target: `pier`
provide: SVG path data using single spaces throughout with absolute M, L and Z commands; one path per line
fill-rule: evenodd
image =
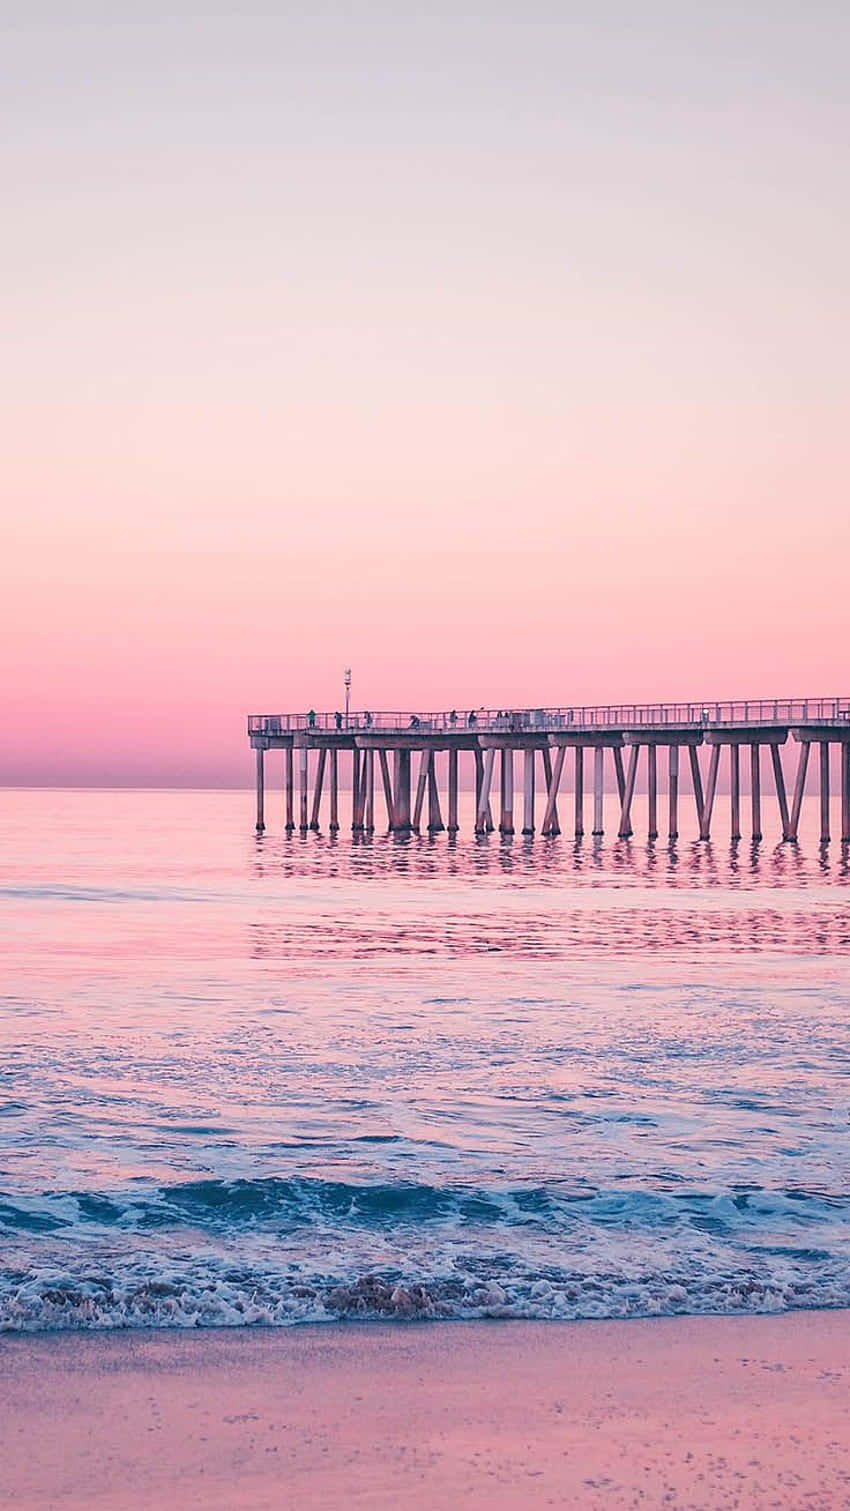
M 248 736 L 256 757 L 256 831 L 265 831 L 266 755 L 281 750 L 284 829 L 320 830 L 324 814 L 329 832 L 340 830 L 340 759 L 343 754 L 351 772 L 351 830 L 356 833 L 374 832 L 381 807 L 391 833 L 458 831 L 458 797 L 463 761 L 474 793 L 475 832 L 555 836 L 566 828 L 579 838 L 585 835 L 588 798 L 590 833 L 602 836 L 605 782 L 612 769 L 619 800 L 618 837 L 633 835 L 632 811 L 638 776 L 645 775 L 649 840 L 660 837 L 659 764 L 666 775 L 666 838 L 678 838 L 681 776 L 686 769 L 701 841 L 711 839 L 721 769 L 729 778 L 729 838 L 740 839 L 746 826 L 753 840 L 761 840 L 764 799 L 772 797 L 783 841 L 796 842 L 813 746 L 816 750 L 821 843 L 830 842 L 831 747 L 838 749 L 841 843 L 850 843 L 850 698 L 798 699 L 497 710 L 471 709 L 435 713 L 395 712 L 256 714 L 248 716 Z M 572 774 L 572 812 L 567 820 L 562 787 Z M 749 824 L 744 817 L 744 795 L 749 796 Z M 748 779 L 742 790 L 742 763 Z

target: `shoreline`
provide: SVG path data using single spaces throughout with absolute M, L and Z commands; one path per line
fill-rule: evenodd
M 798 1509 L 833 1511 L 850 1504 L 850 1448 L 846 1399 L 850 1368 L 850 1310 L 825 1309 L 765 1315 L 651 1318 L 625 1321 L 302 1324 L 298 1327 L 4 1334 L 0 1337 L 0 1428 L 4 1505 L 30 1511 L 169 1507 L 169 1511 L 268 1511 L 277 1507 L 464 1507 L 492 1511 L 556 1505 L 580 1508 L 686 1507 L 693 1511 Z

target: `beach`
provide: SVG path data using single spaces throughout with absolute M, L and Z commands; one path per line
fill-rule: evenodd
M 850 1504 L 850 1443 L 847 1388 L 850 1311 L 770 1316 L 659 1319 L 590 1323 L 354 1324 L 272 1329 L 7 1336 L 0 1341 L 0 1436 L 3 1505 L 23 1511 L 78 1508 L 263 1511 L 279 1507 L 464 1507 L 497 1511 L 523 1507 L 646 1508 L 837 1511 Z

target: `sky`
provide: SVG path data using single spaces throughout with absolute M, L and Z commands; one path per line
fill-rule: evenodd
M 251 781 L 244 714 L 339 707 L 344 666 L 352 666 L 354 707 L 419 709 L 850 693 L 850 510 L 848 506 L 850 9 L 843 3 L 701 3 L 343 4 L 19 3 L 0 3 L 0 87 L 4 103 L 2 301 L 3 504 L 0 783 L 227 785 Z

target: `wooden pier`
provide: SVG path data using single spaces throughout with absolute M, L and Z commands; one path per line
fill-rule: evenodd
M 686 758 L 700 839 L 710 840 L 723 757 L 729 785 L 729 832 L 733 841 L 742 837 L 741 751 L 749 752 L 750 835 L 762 839 L 763 766 L 767 765 L 783 840 L 797 841 L 812 746 L 816 747 L 821 843 L 830 841 L 830 747 L 838 749 L 841 843 L 850 843 L 850 698 L 807 699 L 508 710 L 454 710 L 438 713 L 265 714 L 248 716 L 248 736 L 256 755 L 256 832 L 265 830 L 266 754 L 280 749 L 283 756 L 284 827 L 286 831 L 320 829 L 324 810 L 331 833 L 340 829 L 340 755 L 351 765 L 351 831 L 373 832 L 381 805 L 391 833 L 457 831 L 461 759 L 467 765 L 475 796 L 475 831 L 483 835 L 497 828 L 502 835 L 561 834 L 564 774 L 573 776 L 572 833 L 585 835 L 585 794 L 591 799 L 591 833 L 601 836 L 606 771 L 613 769 L 619 800 L 618 836 L 631 837 L 633 800 L 642 768 L 646 779 L 649 839 L 659 837 L 659 750 L 666 770 L 666 835 L 678 837 L 682 761 Z

